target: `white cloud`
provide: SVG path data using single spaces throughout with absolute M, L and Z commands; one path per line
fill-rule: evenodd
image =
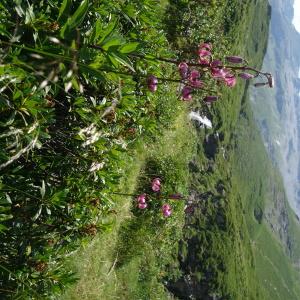
M 300 34 L 300 0 L 294 0 L 294 13 L 293 22 L 292 22 L 295 27 L 295 28 Z

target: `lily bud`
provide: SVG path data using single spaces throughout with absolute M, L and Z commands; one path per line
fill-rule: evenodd
M 256 83 L 255 82 L 254 87 L 258 88 L 256 87 L 260 87 L 264 86 L 268 84 L 268 82 L 266 83 L 260 82 L 262 83 Z
M 217 101 L 218 100 L 218 96 L 206 96 L 203 100 L 207 103 L 211 103 Z
M 237 56 L 230 56 L 226 57 L 226 60 L 231 63 L 237 64 L 245 62 L 243 61 L 245 60 L 241 57 Z
M 254 75 L 249 73 L 241 73 L 240 72 L 239 77 L 245 80 L 248 80 L 254 78 Z
M 274 79 L 271 74 L 270 76 L 269 74 L 268 79 L 268 83 L 270 88 L 273 88 L 274 86 Z

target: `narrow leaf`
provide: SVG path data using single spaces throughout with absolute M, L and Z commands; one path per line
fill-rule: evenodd
M 67 18 L 70 8 L 71 4 L 71 0 L 64 0 L 61 6 L 59 11 L 59 15 L 57 20 L 58 22 L 62 22 L 63 20 Z
M 132 71 L 135 72 L 135 71 L 130 60 L 125 55 L 121 53 L 114 52 L 110 52 L 109 55 L 110 56 L 112 57 L 117 61 L 123 65 L 127 67 Z
M 129 53 L 133 52 L 138 48 L 139 44 L 138 42 L 131 42 L 133 43 L 128 43 L 121 47 L 120 50 L 121 53 Z

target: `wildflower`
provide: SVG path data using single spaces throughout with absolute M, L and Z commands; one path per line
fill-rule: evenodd
M 153 191 L 155 192 L 159 192 L 160 190 L 161 183 L 159 178 L 156 178 L 152 180 L 151 186 Z
M 233 76 L 228 77 L 230 76 L 226 77 L 225 76 L 224 82 L 225 80 L 225 84 L 229 87 L 234 87 L 236 84 L 236 78 L 237 77 Z
M 143 209 L 147 208 L 147 203 L 139 203 L 138 206 L 139 209 Z
M 226 59 L 229 63 L 240 64 L 238 63 L 243 63 L 245 61 L 242 57 L 236 56 L 230 56 L 226 57 Z
M 151 92 L 155 92 L 157 90 L 158 80 L 154 75 L 149 75 L 151 76 L 148 76 L 147 80 L 147 84 L 148 88 Z
M 210 103 L 214 102 L 218 100 L 218 96 L 206 96 L 203 100 L 205 101 L 203 102 Z
M 205 49 L 199 49 L 198 53 L 199 57 L 199 63 L 204 65 L 208 65 L 210 64 L 211 56 L 211 52 Z
M 197 80 L 200 78 L 200 74 L 199 71 L 195 70 L 192 70 L 189 77 L 189 81 L 192 87 L 196 88 L 200 88 L 204 86 L 204 84 L 201 80 Z
M 142 194 L 138 196 L 137 199 L 138 203 L 141 204 L 145 204 L 146 202 L 146 194 Z
M 184 88 L 183 86 L 182 93 L 182 98 L 184 101 L 188 101 L 192 100 L 192 89 L 190 87 L 186 86 Z
M 211 68 L 211 73 L 214 79 L 215 78 L 222 78 L 220 79 L 224 78 L 229 75 L 229 70 L 224 68 Z
M 104 162 L 93 162 L 90 167 L 89 171 L 92 172 L 98 171 L 99 170 L 103 168 L 105 164 Z
M 168 204 L 163 204 L 162 208 L 162 212 L 165 217 L 169 217 L 172 213 L 171 206 Z
M 209 51 L 213 50 L 212 49 L 212 45 L 209 43 L 203 43 L 199 45 L 199 49 L 205 49 Z
M 248 80 L 254 78 L 254 75 L 253 74 L 245 73 L 240 73 L 239 76 L 240 77 L 243 79 Z
M 188 65 L 184 62 L 182 62 L 178 65 L 178 69 L 181 77 L 183 79 L 187 78 L 189 69 Z

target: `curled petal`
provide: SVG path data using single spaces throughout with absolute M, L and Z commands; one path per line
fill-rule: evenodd
M 200 64 L 207 65 L 209 65 L 211 60 L 211 52 L 203 48 L 198 50 L 199 60 Z
M 145 204 L 146 202 L 146 194 L 142 194 L 138 196 L 137 199 L 138 203 L 140 203 Z
M 195 88 L 203 88 L 204 86 L 204 82 L 200 80 L 195 80 L 191 82 L 190 82 L 192 87 Z
M 190 87 L 186 86 L 182 89 L 182 98 L 184 101 L 188 101 L 192 100 L 192 89 Z
M 170 217 L 172 213 L 172 211 L 170 210 L 166 211 L 163 211 L 164 218 L 165 217 Z
M 209 51 L 213 50 L 212 49 L 212 45 L 209 43 L 203 43 L 199 45 L 199 49 L 205 49 Z
M 139 209 L 143 209 L 147 208 L 147 203 L 139 203 L 138 206 Z
M 162 205 L 162 209 L 163 211 L 167 210 L 171 210 L 171 206 L 168 204 L 164 204 Z
M 224 81 L 225 81 L 225 84 L 229 87 L 234 87 L 236 84 L 236 77 L 234 76 L 230 76 L 232 77 L 226 77 Z
M 171 206 L 168 204 L 163 204 L 162 208 L 162 212 L 165 217 L 169 217 L 172 213 Z
M 160 178 L 156 178 L 152 180 L 151 187 L 154 192 L 159 192 L 161 187 L 161 185 Z

